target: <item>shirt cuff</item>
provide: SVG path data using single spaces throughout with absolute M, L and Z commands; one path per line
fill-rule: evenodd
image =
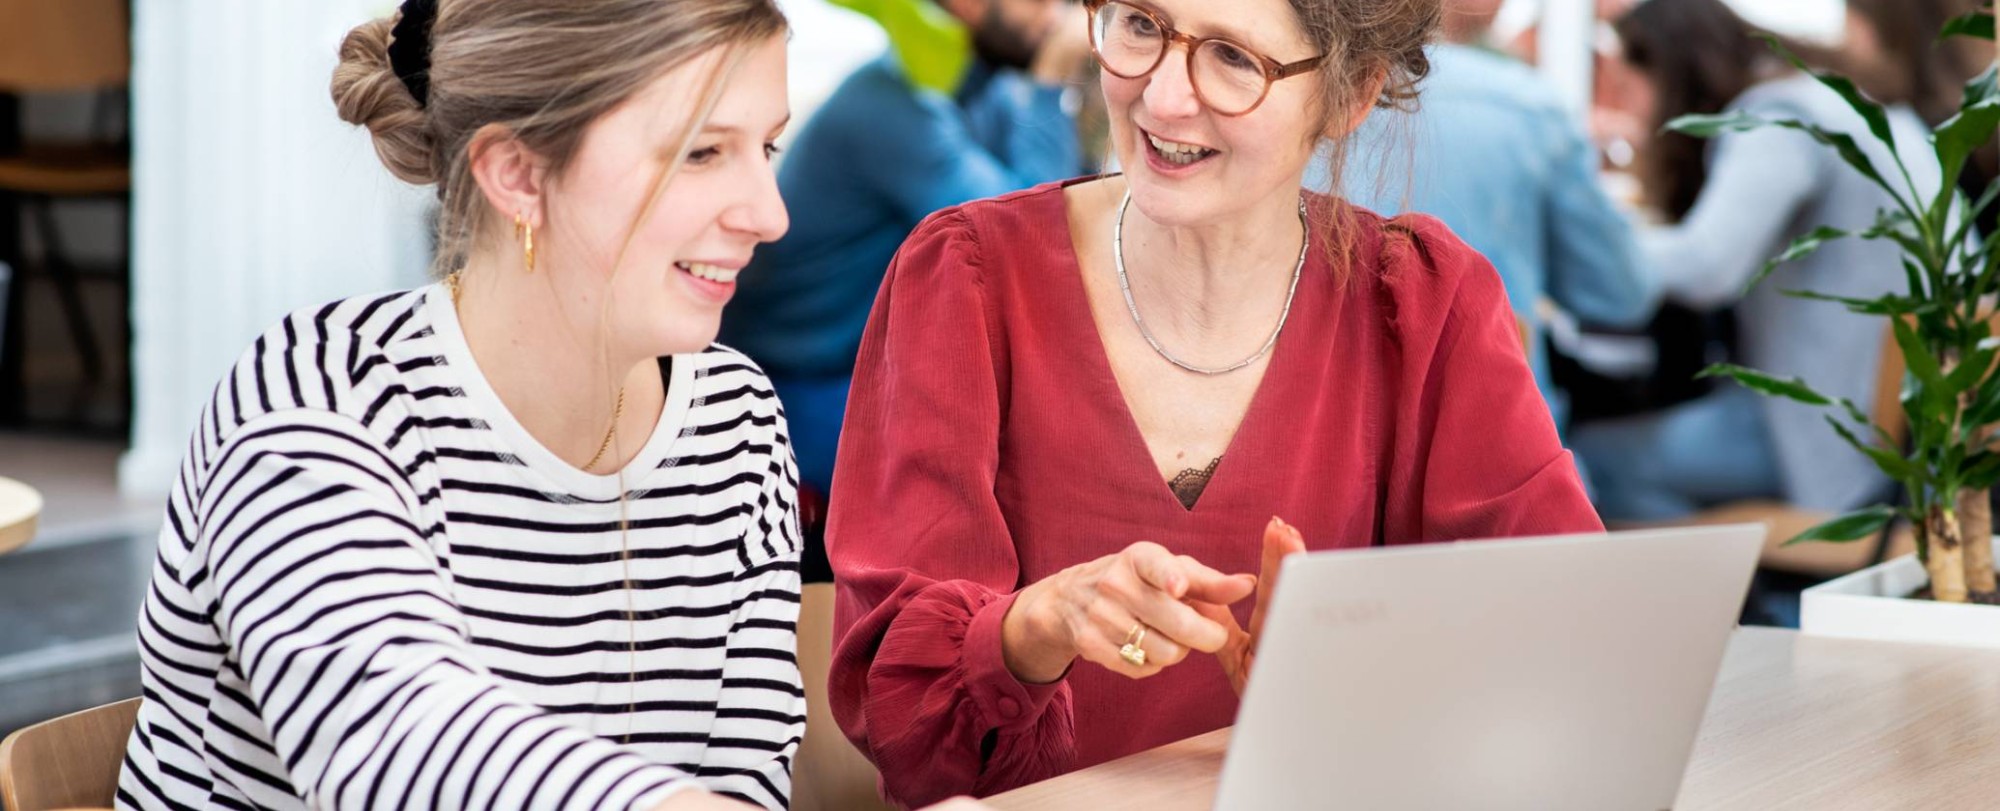
M 1023 683 L 1006 666 L 1002 650 L 1002 623 L 1018 594 L 1007 594 L 989 603 L 975 612 L 967 629 L 962 657 L 967 690 L 990 726 L 997 729 L 1009 729 L 1030 726 L 1039 718 L 1065 683 L 1068 671 L 1056 680 L 1046 684 Z

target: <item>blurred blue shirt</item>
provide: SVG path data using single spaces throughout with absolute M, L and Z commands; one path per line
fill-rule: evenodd
M 1419 113 L 1376 110 L 1352 140 L 1340 184 L 1348 200 L 1383 213 L 1419 212 L 1436 216 L 1496 266 L 1516 314 L 1530 327 L 1529 359 L 1559 428 L 1567 423 L 1564 399 L 1551 385 L 1537 302 L 1544 298 L 1583 321 L 1609 326 L 1634 326 L 1646 322 L 1659 302 L 1659 284 L 1642 263 L 1630 225 L 1599 183 L 1596 152 L 1548 83 L 1526 65 L 1505 56 L 1470 46 L 1442 44 L 1431 47 L 1432 72 L 1421 89 Z M 1307 186 L 1323 190 L 1331 186 L 1329 154 L 1324 149 L 1307 174 Z
M 804 126 L 779 168 L 778 182 L 792 225 L 784 239 L 758 249 L 725 313 L 719 340 L 750 355 L 768 372 L 786 411 L 802 483 L 829 493 L 851 375 L 861 337 L 889 263 L 918 222 L 940 209 L 1073 176 L 1083 170 L 1076 125 L 1062 107 L 1062 88 L 1036 82 L 1021 73 L 976 62 L 953 96 L 918 88 L 908 81 L 891 51 L 850 74 Z
M 1037 83 L 1021 73 L 976 63 L 954 97 L 913 87 L 892 55 L 884 54 L 847 78 L 805 125 L 780 167 L 778 182 L 791 217 L 791 231 L 780 241 L 759 248 L 725 314 L 721 340 L 756 359 L 774 378 L 840 378 L 851 373 L 862 332 L 888 264 L 906 237 L 922 219 L 940 209 L 1080 174 L 1083 160 L 1074 123 L 1061 104 L 1062 87 Z

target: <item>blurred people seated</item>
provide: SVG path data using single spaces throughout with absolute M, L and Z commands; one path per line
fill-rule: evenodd
M 1781 376 L 1803 378 L 1828 395 L 1869 404 L 1884 330 L 1880 319 L 1852 314 L 1839 306 L 1784 296 L 1782 290 L 1805 288 L 1841 296 L 1872 297 L 1901 286 L 1902 274 L 1894 244 L 1853 240 L 1832 243 L 1806 259 L 1784 265 L 1753 291 L 1744 289 L 1757 270 L 1791 241 L 1820 224 L 1861 231 L 1874 222 L 1877 210 L 1893 205 L 1887 195 L 1800 132 L 1769 127 L 1705 142 L 1676 134 L 1659 134 L 1640 144 L 1637 166 L 1646 200 L 1672 224 L 1642 232 L 1641 247 L 1672 301 L 1700 311 L 1732 307 L 1739 362 Z M 1843 444 L 1811 408 L 1723 384 L 1709 394 L 1664 410 L 1576 426 L 1570 440 L 1593 477 L 1600 511 L 1607 520 L 1667 520 L 1683 517 L 1707 505 L 1746 498 L 1779 498 L 1802 508 L 1837 512 L 1882 496 L 1888 484 L 1870 462 Z M 1615 23 L 1626 62 L 1647 79 L 1637 103 L 1649 125 L 1634 131 L 1652 133 L 1680 114 L 1743 110 L 1770 119 L 1799 119 L 1834 131 L 1863 132 L 1866 124 L 1833 92 L 1807 76 L 1785 69 L 1720 0 L 1647 0 Z M 1887 104 L 1902 156 L 1920 188 L 1935 190 L 1940 181 L 1923 122 L 1908 103 L 1922 64 L 1880 47 L 1882 26 L 1855 2 L 1841 58 L 1875 76 L 1909 79 L 1874 83 L 1869 89 Z M 1889 165 L 1890 156 L 1863 138 L 1877 165 Z M 1909 3 L 1898 0 L 1880 13 L 1903 14 Z
M 1330 160 L 1344 160 L 1343 193 L 1349 200 L 1387 215 L 1410 211 L 1434 215 L 1492 262 L 1502 278 L 1513 310 L 1527 328 L 1528 350 L 1538 383 L 1559 427 L 1565 423 L 1565 396 L 1553 386 L 1543 340 L 1545 300 L 1560 310 L 1593 323 L 1636 327 L 1653 313 L 1658 299 L 1657 283 L 1641 264 L 1630 225 L 1598 180 L 1599 152 L 1564 108 L 1555 88 L 1527 65 L 1484 44 L 1502 0 L 1446 0 L 1441 41 L 1428 49 L 1432 70 L 1417 112 L 1377 111 L 1341 156 L 1328 143 L 1308 176 L 1307 186 L 1324 189 Z
M 794 219 L 787 237 L 758 251 L 724 320 L 721 341 L 750 355 L 770 374 L 790 419 L 802 483 L 827 493 L 852 370 L 865 322 L 892 256 L 918 222 L 939 209 L 1080 174 L 1084 169 L 1075 124 L 1063 107 L 1064 80 L 1078 72 L 1090 55 L 1083 12 L 1065 0 L 934 0 L 845 0 L 845 4 L 882 21 L 893 47 L 846 79 L 805 126 L 780 167 L 779 185 Z

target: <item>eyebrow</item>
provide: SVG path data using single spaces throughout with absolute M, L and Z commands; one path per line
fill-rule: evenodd
M 1226 21 L 1204 26 L 1203 33 L 1196 37 L 1220 38 L 1228 40 L 1243 46 L 1253 48 L 1261 55 L 1283 62 L 1287 61 L 1270 55 L 1270 45 L 1260 43 L 1245 31 L 1237 28 Z M 1152 3 L 1141 0 L 1126 0 L 1162 18 L 1168 25 L 1178 31 L 1183 31 L 1181 24 L 1170 14 Z
M 727 124 L 719 124 L 706 121 L 700 132 L 704 134 L 715 134 L 732 135 L 739 134 L 745 131 L 743 127 Z M 777 125 L 773 127 L 771 131 L 781 131 L 787 128 L 791 122 L 793 117 L 788 113 Z

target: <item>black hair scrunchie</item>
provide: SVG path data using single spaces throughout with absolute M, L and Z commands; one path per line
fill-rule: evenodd
M 437 0 L 405 0 L 400 7 L 399 19 L 392 29 L 388 53 L 392 69 L 421 107 L 427 107 L 429 98 L 430 33 L 437 14 Z

